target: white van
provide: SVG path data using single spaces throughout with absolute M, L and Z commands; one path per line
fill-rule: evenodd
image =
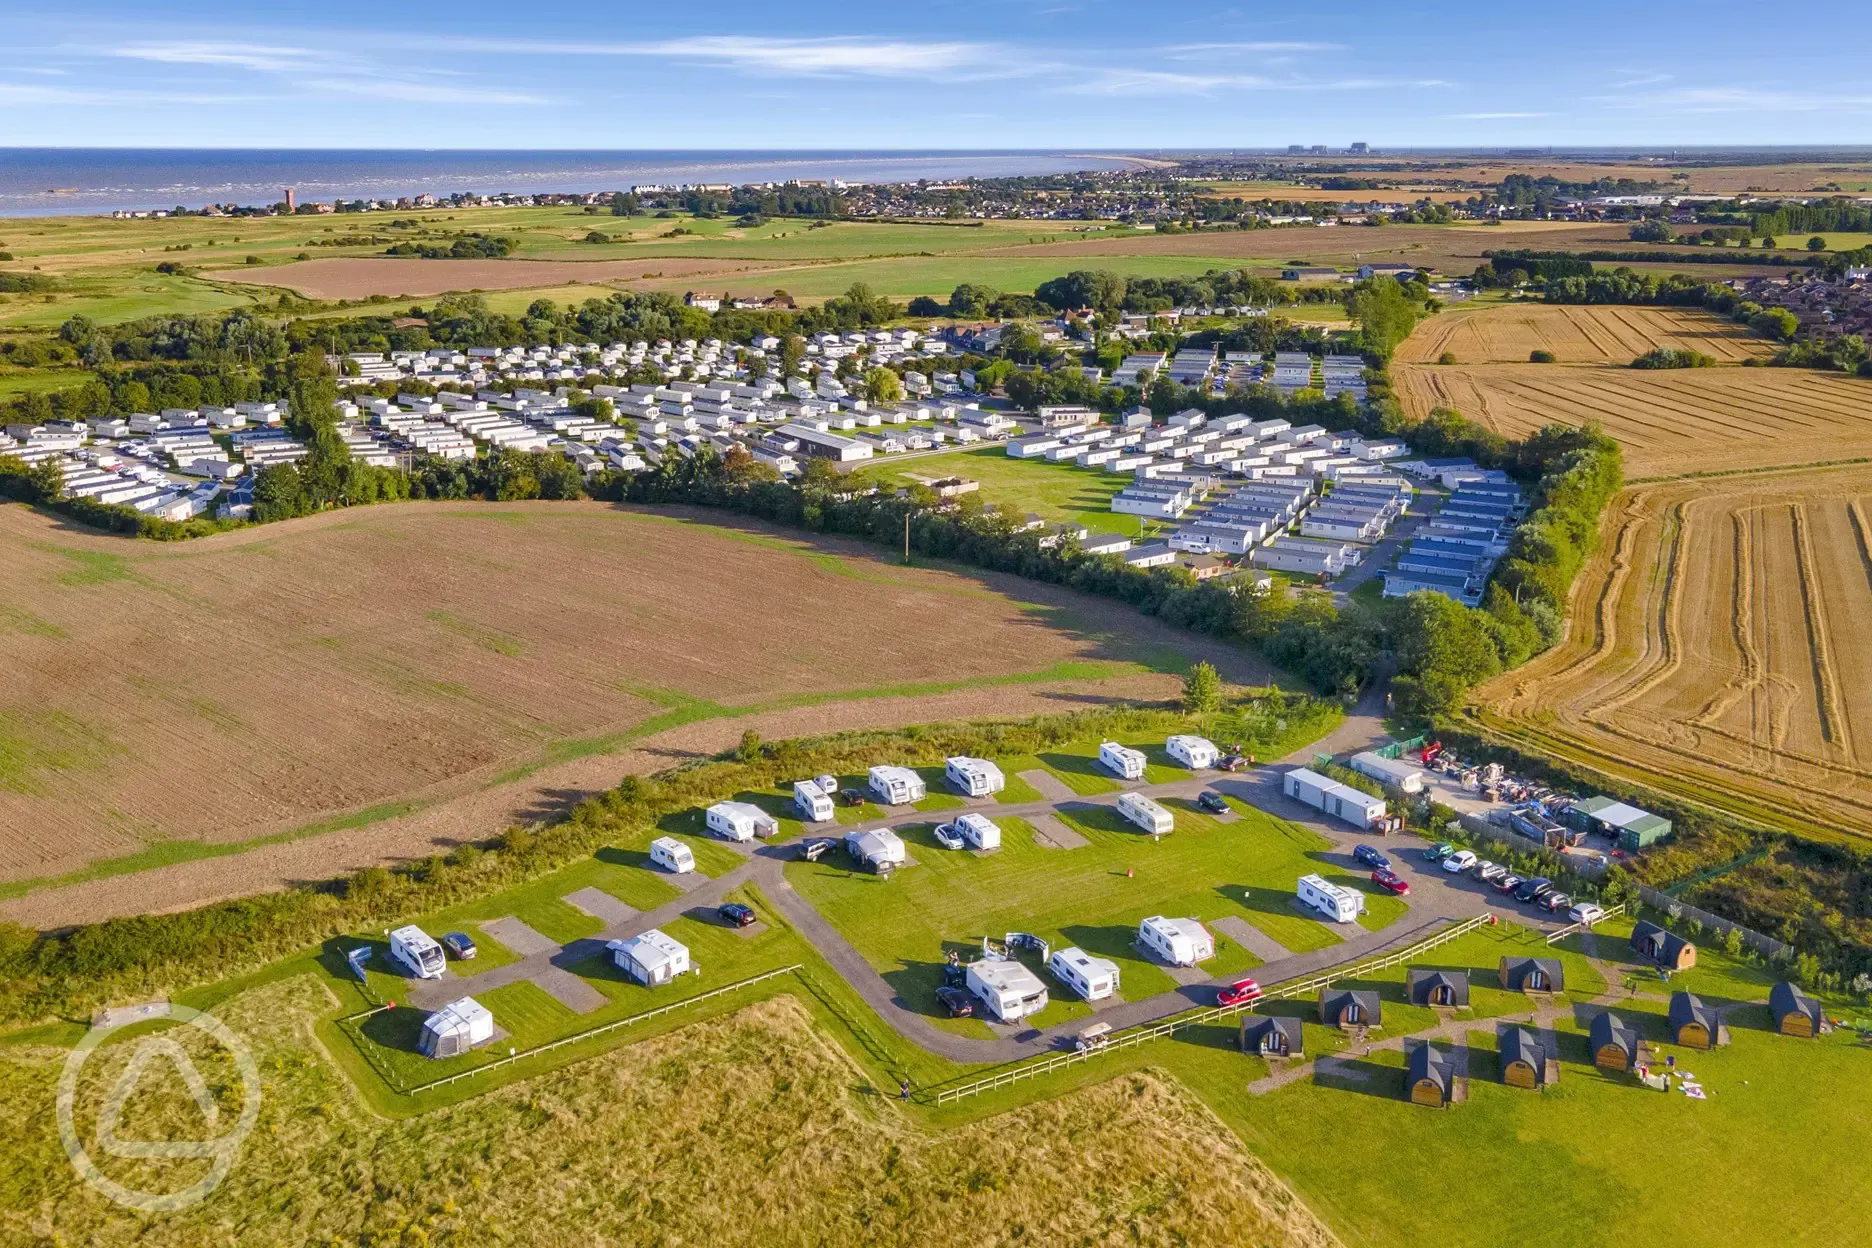
M 445 957 L 440 945 L 414 924 L 391 931 L 388 938 L 390 954 L 419 979 L 441 978 L 445 971 Z
M 658 837 L 649 844 L 649 856 L 652 863 L 672 873 L 681 874 L 695 871 L 695 860 L 692 850 L 684 843 L 671 837 Z
M 1214 769 L 1221 753 L 1214 744 L 1205 738 L 1188 734 L 1178 734 L 1167 737 L 1165 750 L 1168 755 L 1191 770 Z
M 1137 780 L 1143 778 L 1147 759 L 1143 752 L 1112 741 L 1105 741 L 1099 747 L 1098 762 L 1123 780 Z
M 817 780 L 801 780 L 793 784 L 793 802 L 802 820 L 809 823 L 827 822 L 835 819 L 835 810 L 832 797 L 820 785 Z
M 1296 892 L 1299 901 L 1334 922 L 1354 922 L 1365 909 L 1365 898 L 1362 892 L 1328 882 L 1318 874 L 1308 874 L 1297 881 Z

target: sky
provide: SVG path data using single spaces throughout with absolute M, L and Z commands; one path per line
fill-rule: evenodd
M 1795 54 L 1758 7 L 1713 0 L 1692 10 L 1641 10 L 1597 0 L 1555 5 L 1420 5 L 1345 0 L 1286 5 L 1181 0 L 1164 6 L 1096 0 L 954 0 L 948 3 L 621 3 L 329 0 L 280 16 L 245 1 L 8 0 L 0 78 L 0 146 L 663 149 L 932 149 L 1177 150 L 1364 141 L 1376 146 L 1851 144 L 1872 142 L 1872 61 L 1857 53 L 1828 58 L 1809 40 Z

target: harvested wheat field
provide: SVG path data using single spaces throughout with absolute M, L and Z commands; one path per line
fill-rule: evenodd
M 1872 836 L 1872 467 L 1747 475 L 1720 482 L 1677 482 L 1641 487 L 1621 495 L 1609 514 L 1604 547 L 1575 585 L 1569 634 L 1561 646 L 1477 691 L 1478 716 L 1488 727 L 1539 749 L 1782 824 L 1830 833 Z
M 731 527 L 590 504 L 387 504 L 170 545 L 88 535 L 20 505 L 0 508 L 0 754 L 0 882 L 43 878 L 148 849 L 153 866 L 180 843 L 230 844 L 353 829 L 542 768 L 623 755 L 642 731 L 789 708 L 816 721 L 794 732 L 845 727 L 840 703 L 948 695 L 946 714 L 1032 711 L 1035 692 L 1091 694 L 1119 675 L 1131 695 L 1170 696 L 1182 635 L 1117 606 L 1012 580 L 896 566 L 851 545 L 808 543 L 752 526 Z M 1264 675 L 1245 660 L 1205 650 L 1235 680 Z M 462 829 L 461 836 L 494 835 L 503 825 Z
M 1530 352 L 1539 348 L 1553 352 L 1560 363 L 1626 364 L 1655 347 L 1696 350 L 1727 364 L 1771 355 L 1772 343 L 1729 319 L 1700 309 L 1657 308 L 1593 305 L 1579 306 L 1526 303 L 1451 310 L 1425 320 L 1397 351 L 1398 363 L 1433 363 L 1448 351 L 1458 364 L 1528 363 Z
M 565 284 L 744 274 L 775 265 L 747 261 L 669 257 L 638 260 L 579 261 L 430 259 L 391 257 L 317 258 L 257 269 L 210 270 L 207 274 L 218 280 L 281 287 L 313 299 L 360 299 L 375 296 L 427 297 L 453 291 L 520 289 Z
M 1263 1245 L 1267 1248 L 1329 1248 L 1340 1241 L 1185 1088 L 1148 1070 L 951 1131 L 932 1133 L 856 1089 L 866 1078 L 792 997 L 779 997 L 414 1119 L 388 1120 L 366 1112 L 310 1032 L 332 1002 L 309 976 L 244 993 L 215 1012 L 252 1046 L 263 1083 L 260 1127 L 221 1187 L 203 1203 L 156 1218 L 117 1207 L 81 1183 L 61 1148 L 51 1109 L 65 1048 L 16 1046 L 0 1066 L 0 1115 L 19 1160 L 0 1206 L 0 1238 L 9 1243 L 274 1244 L 583 1245 L 1085 1245 Z M 139 1090 L 123 1114 L 127 1138 L 196 1138 L 202 1112 L 189 1098 Z M 101 1159 L 111 1178 L 165 1192 L 195 1179 L 205 1162 Z M 79 1120 L 89 1122 L 112 1077 L 122 1079 L 132 1045 L 109 1045 L 84 1073 Z M 240 1084 L 229 1063 L 185 1028 L 168 1032 L 219 1087 Z
M 1401 365 L 1393 373 L 1405 411 L 1418 418 L 1439 407 L 1449 407 L 1508 436 L 1523 436 L 1548 423 L 1597 424 L 1623 446 L 1627 479 L 1817 463 L 1872 455 L 1872 381 L 1803 369 L 1730 368 L 1648 371 L 1608 366 L 1522 365 L 1439 366 Z

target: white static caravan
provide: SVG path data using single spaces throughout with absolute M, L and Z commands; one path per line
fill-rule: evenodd
M 1192 966 L 1215 955 L 1214 937 L 1195 919 L 1174 919 L 1161 916 L 1152 916 L 1140 922 L 1138 943 L 1167 963 L 1178 966 Z
M 1101 742 L 1098 755 L 1098 762 L 1123 780 L 1137 780 L 1143 778 L 1147 759 L 1143 752 L 1111 741 Z
M 1367 751 L 1354 755 L 1349 762 L 1350 768 L 1383 784 L 1395 786 L 1407 795 L 1423 792 L 1424 778 L 1422 769 L 1400 760 L 1386 758 L 1374 752 Z
M 1002 834 L 999 826 L 985 816 L 975 813 L 967 813 L 955 819 L 955 826 L 970 847 L 979 850 L 998 849 L 1002 842 Z
M 420 979 L 441 978 L 445 971 L 445 960 L 443 951 L 439 944 L 414 924 L 391 931 L 388 938 L 389 950 L 392 957 L 403 964 L 415 976 Z
M 1098 1001 L 1112 996 L 1118 991 L 1120 980 L 1120 968 L 1112 961 L 1090 955 L 1078 947 L 1069 947 L 1052 953 L 1048 963 L 1049 971 L 1086 1001 Z
M 912 769 L 893 765 L 872 766 L 868 771 L 869 787 L 881 804 L 894 806 L 909 805 L 926 797 L 926 786 L 922 777 Z
M 1005 789 L 1005 778 L 1000 768 L 992 761 L 956 755 L 945 760 L 945 775 L 950 785 L 967 797 L 977 798 L 990 796 Z
M 835 819 L 835 810 L 832 798 L 815 780 L 800 780 L 793 784 L 793 803 L 803 821 L 810 823 L 826 822 Z
M 1365 897 L 1359 891 L 1331 883 L 1316 874 L 1308 874 L 1297 881 L 1296 892 L 1299 901 L 1334 922 L 1354 922 L 1365 909 Z
M 1150 798 L 1134 792 L 1120 794 L 1116 807 L 1119 815 L 1155 838 L 1174 831 L 1174 817 L 1168 809 Z
M 1362 829 L 1377 826 L 1385 818 L 1386 806 L 1383 800 L 1351 788 L 1305 768 L 1294 768 L 1284 775 L 1282 783 L 1283 792 L 1288 796 Z
M 969 964 L 966 974 L 966 986 L 998 1021 L 1011 1022 L 1043 1010 L 1049 1002 L 1046 986 L 1039 977 L 1017 960 L 984 960 Z
M 686 844 L 671 837 L 658 837 L 649 844 L 649 856 L 652 863 L 672 873 L 681 874 L 695 871 L 694 854 Z
M 903 865 L 907 859 L 903 840 L 889 827 L 849 833 L 844 840 L 847 850 L 855 861 L 875 871 L 886 870 Z
M 1220 755 L 1218 748 L 1206 738 L 1188 734 L 1178 734 L 1167 737 L 1165 749 L 1167 754 L 1191 770 L 1209 769 L 1215 767 Z
M 670 982 L 678 975 L 692 971 L 689 949 L 654 927 L 628 939 L 609 941 L 606 946 L 612 953 L 615 965 L 637 982 L 646 986 L 656 986 Z
M 778 821 L 758 806 L 748 803 L 730 801 L 717 803 L 707 808 L 705 815 L 705 824 L 709 831 L 724 839 L 737 842 L 746 842 L 756 838 L 768 838 L 778 833 Z
M 418 1050 L 424 1055 L 434 1059 L 453 1057 L 492 1041 L 494 1034 L 494 1020 L 490 1012 L 471 997 L 465 997 L 444 1005 L 425 1020 L 418 1038 Z

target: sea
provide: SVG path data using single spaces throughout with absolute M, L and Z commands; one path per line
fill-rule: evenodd
M 0 148 L 0 216 L 89 214 L 225 204 L 264 205 L 281 201 L 285 187 L 293 187 L 299 201 L 402 198 L 420 195 L 572 192 L 627 190 L 636 185 L 785 182 L 794 179 L 876 183 L 1029 175 L 1135 167 L 1136 162 L 1115 154 L 1078 154 L 1054 151 L 571 151 Z

